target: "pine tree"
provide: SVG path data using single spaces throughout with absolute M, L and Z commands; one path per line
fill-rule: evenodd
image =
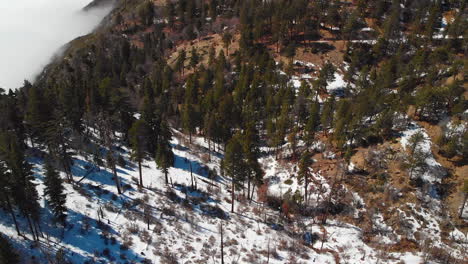
M 215 21 L 218 14 L 218 10 L 217 9 L 218 5 L 218 1 L 216 0 L 209 0 L 209 15 L 211 18 L 210 22 L 211 21 Z
M 171 0 L 166 0 L 166 3 L 164 11 L 164 15 L 166 16 L 168 23 L 169 27 L 173 27 L 175 19 L 175 9 L 174 5 Z
M 321 120 L 320 120 L 323 127 L 323 129 L 327 134 L 327 132 L 333 121 L 333 115 L 335 99 L 332 95 L 324 104 L 321 116 Z
M 409 154 L 407 158 L 405 166 L 409 169 L 409 174 L 410 178 L 413 178 L 415 173 L 419 172 L 420 174 L 425 168 L 426 164 L 425 160 L 426 160 L 428 154 L 423 152 L 423 150 L 418 146 L 426 140 L 423 133 L 420 130 L 410 137 L 409 142 Z
M 168 169 L 174 165 L 175 158 L 170 143 L 172 136 L 170 129 L 166 122 L 161 122 L 160 135 L 158 139 L 157 149 L 155 159 L 158 168 L 162 170 L 165 176 L 165 180 L 166 184 L 169 184 L 168 175 Z
M 219 60 L 216 66 L 215 80 L 214 87 L 214 100 L 217 101 L 222 100 L 220 99 L 224 96 L 226 88 L 225 85 L 225 81 L 224 70 L 223 66 L 219 62 Z
M 227 144 L 226 149 L 225 155 L 223 161 L 223 166 L 227 176 L 231 178 L 231 196 L 232 201 L 231 212 L 234 212 L 235 188 L 235 185 L 238 185 L 238 181 L 242 179 L 246 173 L 246 165 L 244 159 L 244 155 L 243 150 L 240 139 L 241 135 L 237 134 L 231 138 Z
M 71 169 L 73 165 L 73 157 L 74 153 L 71 149 L 68 138 L 67 137 L 70 133 L 71 128 L 66 119 L 63 115 L 56 110 L 51 120 L 46 124 L 45 141 L 48 147 L 50 155 L 55 159 L 59 161 L 70 182 L 74 180 L 73 179 Z
M 308 187 L 311 175 L 311 166 L 313 163 L 313 161 L 311 153 L 307 150 L 302 153 L 301 158 L 299 162 L 299 170 L 298 175 L 300 182 L 304 184 L 304 202 L 306 205 L 308 198 Z
M 392 2 L 391 11 L 389 15 L 386 18 L 383 28 L 384 28 L 383 35 L 386 39 L 393 39 L 397 37 L 398 37 L 401 32 L 400 27 L 400 23 L 399 18 L 401 13 L 400 8 L 400 1 L 393 0 Z
M 340 6 L 340 2 L 338 1 L 333 1 L 333 2 L 329 7 L 328 11 L 327 12 L 327 22 L 330 26 L 332 29 L 332 26 L 337 25 L 339 26 L 341 22 L 341 17 L 339 11 Z
M 227 31 L 223 34 L 222 39 L 224 47 L 226 50 L 226 55 L 229 56 L 229 47 L 233 39 L 233 38 L 232 34 L 228 31 Z
M 107 117 L 105 113 L 100 113 L 97 119 L 100 133 L 100 137 L 104 146 L 105 146 L 107 150 L 105 156 L 107 166 L 112 172 L 114 180 L 117 190 L 118 194 L 122 194 L 120 183 L 120 179 L 119 179 L 116 166 L 117 166 L 117 161 L 116 154 L 114 150 L 114 139 L 115 131 L 114 131 L 110 117 Z
M 140 6 L 138 11 L 139 13 L 139 15 L 144 25 L 145 24 L 147 26 L 151 25 L 153 23 L 154 13 L 154 6 L 152 1 L 147 1 L 142 5 Z
M 215 114 L 213 113 L 208 113 L 205 115 L 204 122 L 204 126 L 203 130 L 204 130 L 205 137 L 208 141 L 208 157 L 209 161 L 211 161 L 211 157 L 212 143 L 215 139 L 216 133 L 216 125 Z M 213 150 L 215 150 L 215 146 L 213 146 Z
M 314 142 L 315 134 L 320 123 L 320 105 L 317 101 L 313 101 L 315 102 L 312 102 L 310 108 L 309 117 L 306 124 L 305 131 L 305 140 L 308 145 L 310 145 Z
M 242 138 L 243 152 L 245 157 L 247 177 L 247 199 L 251 200 L 255 189 L 255 185 L 259 186 L 262 182 L 263 178 L 263 171 L 258 161 L 259 155 L 259 139 L 258 132 L 255 128 L 255 123 L 248 123 L 245 133 Z M 250 183 L 254 183 L 253 185 Z
M 277 120 L 276 129 L 275 141 L 276 147 L 276 158 L 278 153 L 280 145 L 284 143 L 284 139 L 288 131 L 289 125 L 290 127 L 289 116 L 289 104 L 286 102 L 284 102 L 281 108 L 281 113 Z
M 46 122 L 46 118 L 48 115 L 47 110 L 47 106 L 44 105 L 43 95 L 39 88 L 35 86 L 31 86 L 28 93 L 28 97 L 27 108 L 25 118 L 26 126 L 28 130 L 32 145 L 35 140 L 41 140 L 43 135 L 44 129 L 44 125 Z
M 50 163 L 46 163 L 45 168 L 46 172 L 45 175 L 44 186 L 45 184 L 44 194 L 46 195 L 48 204 L 52 211 L 56 221 L 65 226 L 66 224 L 66 220 L 67 216 L 66 211 L 67 211 L 66 204 L 66 194 L 64 193 L 64 189 L 63 182 L 59 174 L 55 169 Z
M 148 139 L 148 131 L 146 123 L 142 120 L 136 120 L 133 124 L 130 130 L 130 143 L 132 150 L 132 158 L 138 163 L 139 171 L 139 176 L 140 180 L 139 183 L 140 187 L 143 187 L 142 172 L 142 164 L 145 154 L 146 147 Z
M 182 73 L 182 75 L 184 75 L 184 71 L 186 58 L 186 54 L 185 50 L 182 49 L 179 53 L 179 54 L 176 61 L 175 68 L 177 71 Z
M 192 143 L 192 135 L 195 131 L 196 125 L 196 120 L 195 111 L 192 105 L 190 104 L 185 104 L 183 107 L 182 119 L 183 127 L 186 133 L 189 133 L 189 142 Z
M 147 145 L 145 147 L 148 152 L 152 155 L 154 155 L 156 151 L 156 145 L 159 133 L 159 128 L 161 120 L 160 116 L 160 112 L 156 104 L 152 95 L 148 92 L 143 100 L 143 104 L 141 110 L 141 120 L 143 120 L 145 124 L 146 134 L 146 141 L 145 141 Z
M 213 45 L 211 45 L 208 52 L 208 65 L 214 65 L 216 58 L 216 51 Z
M 358 9 L 351 13 L 351 14 L 347 19 L 345 24 L 343 28 L 343 33 L 345 37 L 345 39 L 350 40 L 352 37 L 356 32 L 360 25 L 359 17 L 360 15 Z
M 17 220 L 15 214 L 13 207 L 12 202 L 10 198 L 12 195 L 13 188 L 12 187 L 12 182 L 11 175 L 8 171 L 6 165 L 3 161 L 0 160 L 0 186 L 1 198 L 3 203 L 6 204 L 6 207 L 12 218 L 15 225 L 15 228 L 17 232 L 18 236 L 21 235 Z
M 30 230 L 34 240 L 39 240 L 39 232 L 37 228 L 39 226 L 40 212 L 40 206 L 38 202 L 39 198 L 36 186 L 33 182 L 34 178 L 32 171 L 32 166 L 26 161 L 24 151 L 19 144 L 16 137 L 11 134 L 7 140 L 8 144 L 7 148 L 6 161 L 8 168 L 11 172 L 12 179 L 14 179 L 12 187 L 13 194 L 12 192 L 13 199 L 23 215 L 25 216 L 28 222 Z
M 346 99 L 345 99 L 338 101 L 338 105 L 334 120 L 334 128 L 333 139 L 337 147 L 340 149 L 346 141 L 346 138 L 348 126 L 349 123 L 352 119 L 351 111 L 348 110 L 351 108 L 350 101 Z
M 196 47 L 192 47 L 190 55 L 190 66 L 191 68 L 195 68 L 197 64 L 198 64 L 200 59 L 199 56 L 199 55 L 196 49 L 194 48 Z

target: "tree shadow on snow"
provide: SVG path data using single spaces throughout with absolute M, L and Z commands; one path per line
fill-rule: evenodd
M 207 179 L 207 180 L 211 180 L 209 177 L 209 168 L 201 163 L 197 161 L 186 158 L 175 154 L 174 157 L 174 168 L 181 169 L 190 173 L 191 170 L 193 174 L 200 176 Z M 222 183 L 225 181 L 223 178 L 216 174 L 213 179 L 215 182 Z M 190 164 L 192 168 L 190 169 Z
M 90 259 L 90 256 L 96 256 L 102 260 L 112 262 L 119 261 L 123 262 L 132 261 L 132 260 L 138 262 L 142 260 L 142 257 L 132 250 L 127 248 L 117 239 L 119 232 L 112 228 L 110 220 L 103 219 L 101 223 L 90 217 L 75 211 L 69 211 L 68 218 L 68 222 L 73 224 L 68 226 L 61 244 L 65 244 L 76 248 L 80 251 L 86 252 L 86 254 L 81 254 L 77 252 L 68 252 L 67 257 L 75 261 L 73 263 L 84 263 L 85 261 Z M 125 256 L 125 260 L 121 259 L 121 256 Z
M 72 173 L 74 177 L 79 177 L 78 181 L 79 180 L 84 177 L 89 180 L 105 185 L 115 185 L 114 176 L 108 169 L 104 169 L 97 166 L 89 162 L 82 160 L 75 159 L 74 165 L 72 168 Z M 119 176 L 119 179 L 122 185 L 129 184 L 125 178 Z M 117 168 L 117 175 L 122 174 L 129 175 L 124 171 Z

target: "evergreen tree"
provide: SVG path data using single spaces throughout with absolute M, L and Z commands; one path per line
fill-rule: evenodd
M 73 181 L 71 170 L 73 163 L 73 157 L 74 153 L 71 149 L 68 137 L 71 133 L 69 125 L 64 117 L 56 110 L 51 120 L 46 124 L 45 141 L 48 147 L 50 155 L 55 159 L 59 161 L 61 166 L 66 174 L 69 181 Z
M 286 135 L 288 131 L 289 125 L 290 127 L 289 116 L 289 105 L 286 101 L 282 106 L 281 109 L 281 113 L 277 120 L 276 133 L 275 140 L 277 151 L 278 152 L 280 145 L 283 144 Z
M 191 55 L 190 60 L 190 66 L 191 68 L 195 68 L 197 64 L 198 64 L 200 59 L 199 56 L 199 55 L 196 49 L 194 48 L 196 47 L 192 47 L 192 49 L 190 55 Z
M 117 162 L 113 144 L 114 140 L 114 131 L 111 122 L 110 118 L 101 113 L 98 118 L 99 122 L 100 132 L 102 141 L 104 145 L 107 149 L 106 158 L 107 167 L 112 170 L 114 181 L 119 195 L 123 192 L 121 190 L 120 181 L 117 172 Z
M 151 25 L 153 23 L 154 13 L 154 6 L 152 1 L 147 1 L 142 5 L 140 6 L 138 11 L 139 13 L 139 15 L 144 25 L 145 24 L 147 26 Z
M 34 178 L 32 171 L 32 166 L 26 161 L 24 151 L 18 142 L 15 136 L 10 135 L 7 140 L 7 145 L 6 162 L 9 170 L 10 170 L 12 179 L 14 179 L 12 186 L 13 193 L 13 199 L 23 215 L 25 216 L 28 222 L 30 230 L 34 240 L 39 240 L 39 233 L 38 229 L 40 216 L 40 206 L 38 202 L 39 199 L 37 190 L 33 182 Z
M 242 146 L 241 141 L 241 135 L 237 134 L 231 138 L 227 144 L 226 149 L 225 155 L 223 161 L 223 167 L 227 176 L 231 177 L 231 192 L 232 198 L 231 196 L 232 201 L 231 212 L 234 212 L 235 188 L 236 185 L 238 185 L 238 181 L 243 179 L 246 174 L 247 167 L 244 159 L 244 155 Z
M 210 162 L 211 160 L 212 141 L 214 141 L 216 137 L 216 125 L 215 114 L 213 113 L 207 113 L 204 119 L 204 129 L 205 137 L 208 141 L 208 156 Z M 215 150 L 215 146 L 213 146 L 213 150 Z
M 166 184 L 169 184 L 168 175 L 168 169 L 174 165 L 175 158 L 170 143 L 172 136 L 170 129 L 166 122 L 161 122 L 160 135 L 158 139 L 157 149 L 155 159 L 157 166 L 160 169 L 164 172 Z
M 141 119 L 134 122 L 130 130 L 130 145 L 132 149 L 132 157 L 138 164 L 140 181 L 139 182 L 140 187 L 143 187 L 142 172 L 142 167 L 141 162 L 142 164 L 145 154 L 146 147 L 148 140 L 148 133 L 147 124 Z
M 228 31 L 227 31 L 223 34 L 222 39 L 224 47 L 226 50 L 226 55 L 229 56 L 229 47 L 233 39 L 233 35 Z
M 159 133 L 159 128 L 161 120 L 160 115 L 160 111 L 157 107 L 152 93 L 147 92 L 145 98 L 144 96 L 143 105 L 141 109 L 141 120 L 143 120 L 145 124 L 146 134 L 146 142 L 145 140 L 146 145 L 145 147 L 148 152 L 154 155 L 156 151 L 156 145 Z
M 301 158 L 299 162 L 299 170 L 298 175 L 300 183 L 304 183 L 304 202 L 306 205 L 308 198 L 308 188 L 311 175 L 311 166 L 313 163 L 313 161 L 311 153 L 307 150 L 302 153 Z
M 327 133 L 327 132 L 329 128 L 332 124 L 333 120 L 333 116 L 335 99 L 332 95 L 332 97 L 328 98 L 323 107 L 323 108 L 320 120 L 324 131 Z
M 21 235 L 20 231 L 16 217 L 10 197 L 12 197 L 12 193 L 13 189 L 11 175 L 8 171 L 6 165 L 3 161 L 0 160 L 0 188 L 2 203 L 6 205 L 6 208 L 10 214 L 15 225 L 15 228 L 17 232 L 18 236 Z
M 190 134 L 189 135 L 189 142 L 192 143 L 192 135 L 195 131 L 196 127 L 196 121 L 195 110 L 191 104 L 185 104 L 183 108 L 182 119 L 183 127 L 185 132 Z
M 316 132 L 320 123 L 320 104 L 316 101 L 315 101 L 311 103 L 309 115 L 305 128 L 305 140 L 308 145 L 312 144 L 314 140 Z
M 243 152 L 245 157 L 247 177 L 247 199 L 251 199 L 254 193 L 255 185 L 259 186 L 262 182 L 263 175 L 263 171 L 258 160 L 259 158 L 259 139 L 258 132 L 255 128 L 255 123 L 249 123 L 245 132 L 242 138 Z M 253 181 L 254 185 L 251 184 Z
M 177 71 L 182 73 L 182 75 L 184 75 L 184 71 L 186 58 L 186 54 L 185 50 L 181 49 L 183 50 L 179 51 L 179 54 L 176 61 L 175 68 Z
M 64 189 L 63 182 L 59 174 L 55 169 L 50 163 L 46 163 L 45 168 L 46 172 L 45 175 L 44 186 L 45 184 L 44 194 L 46 195 L 48 204 L 52 211 L 56 221 L 65 226 L 67 217 L 66 210 L 67 212 L 66 203 L 66 194 L 64 193 Z
M 165 11 L 164 9 L 164 14 L 166 17 L 167 18 L 169 27 L 173 27 L 175 20 L 175 9 L 174 5 L 171 0 L 166 0 Z
M 47 107 L 44 103 L 42 92 L 35 86 L 31 86 L 28 92 L 28 97 L 27 108 L 25 118 L 26 126 L 28 130 L 31 141 L 34 148 L 34 140 L 38 140 L 41 142 L 44 130 L 44 125 L 46 122 L 46 118 L 48 115 L 47 111 Z

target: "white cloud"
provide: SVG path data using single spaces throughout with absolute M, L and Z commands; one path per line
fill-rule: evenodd
M 7 88 L 16 88 L 22 85 L 24 79 L 33 80 L 61 47 L 72 39 L 89 33 L 110 10 L 95 10 L 88 12 L 81 12 L 82 8 L 91 2 L 91 0 L 15 0 L 11 1 L 0 0 L 0 87 Z

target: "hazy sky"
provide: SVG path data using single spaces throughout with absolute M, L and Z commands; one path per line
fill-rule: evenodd
M 91 12 L 79 12 L 92 0 L 0 0 L 0 87 L 7 88 L 16 88 L 22 85 L 24 78 L 33 81 L 36 76 L 50 60 L 53 55 L 65 44 L 76 37 L 89 33 L 110 10 L 95 10 Z

